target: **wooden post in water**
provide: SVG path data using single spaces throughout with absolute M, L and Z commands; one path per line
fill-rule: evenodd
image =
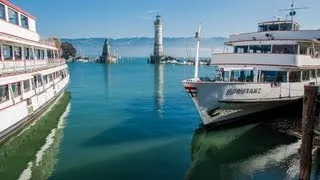
M 299 180 L 309 180 L 310 178 L 312 162 L 312 150 L 313 146 L 314 126 L 315 120 L 316 100 L 318 92 L 318 87 L 309 85 L 304 87 L 303 109 L 302 116 L 302 143 L 300 149 L 300 171 Z

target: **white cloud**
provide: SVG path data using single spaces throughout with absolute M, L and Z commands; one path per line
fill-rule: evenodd
M 159 13 L 160 10 L 158 9 L 150 9 L 152 10 L 147 10 L 142 14 L 137 17 L 139 19 L 149 20 L 153 19 L 156 14 Z

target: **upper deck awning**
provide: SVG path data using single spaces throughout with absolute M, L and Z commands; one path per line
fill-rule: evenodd
M 226 43 L 227 45 L 231 45 L 235 42 L 250 41 L 258 41 L 256 42 L 264 41 L 285 40 L 293 40 L 300 41 L 304 40 L 306 41 L 319 40 L 320 38 L 320 30 L 301 30 L 297 31 L 274 31 L 260 32 L 256 32 L 237 34 L 231 35 Z

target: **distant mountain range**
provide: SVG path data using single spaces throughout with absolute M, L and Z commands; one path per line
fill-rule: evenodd
M 114 39 L 110 38 L 109 43 L 113 52 L 117 50 L 120 56 L 135 57 L 143 57 L 148 56 L 153 53 L 153 38 L 145 37 L 139 37 L 137 38 L 128 38 Z M 195 54 L 195 50 L 196 42 L 194 38 L 190 37 L 182 38 L 164 38 L 163 41 L 165 54 L 168 55 L 178 57 L 187 57 L 185 56 L 193 57 Z M 105 38 L 90 38 L 68 39 L 65 38 L 61 41 L 71 43 L 78 50 L 78 55 L 83 56 L 100 56 Z M 222 37 L 215 37 L 211 38 L 205 38 L 201 39 L 201 57 L 210 57 L 212 53 L 212 49 L 214 52 L 218 52 L 222 51 L 226 38 Z

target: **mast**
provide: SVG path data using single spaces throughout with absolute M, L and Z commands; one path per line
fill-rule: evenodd
M 195 37 L 197 41 L 196 53 L 195 64 L 195 72 L 194 77 L 195 79 L 199 77 L 199 59 L 200 43 L 200 37 L 201 27 L 201 23 L 199 26 L 198 33 L 197 31 Z
M 289 9 L 283 9 L 279 11 L 289 11 L 289 16 L 291 16 L 291 21 L 293 22 L 294 21 L 294 17 L 297 13 L 296 14 L 296 10 L 307 9 L 309 8 L 307 7 L 303 7 L 295 8 L 294 4 L 295 6 L 295 0 L 292 0 L 292 1 L 291 5 Z

